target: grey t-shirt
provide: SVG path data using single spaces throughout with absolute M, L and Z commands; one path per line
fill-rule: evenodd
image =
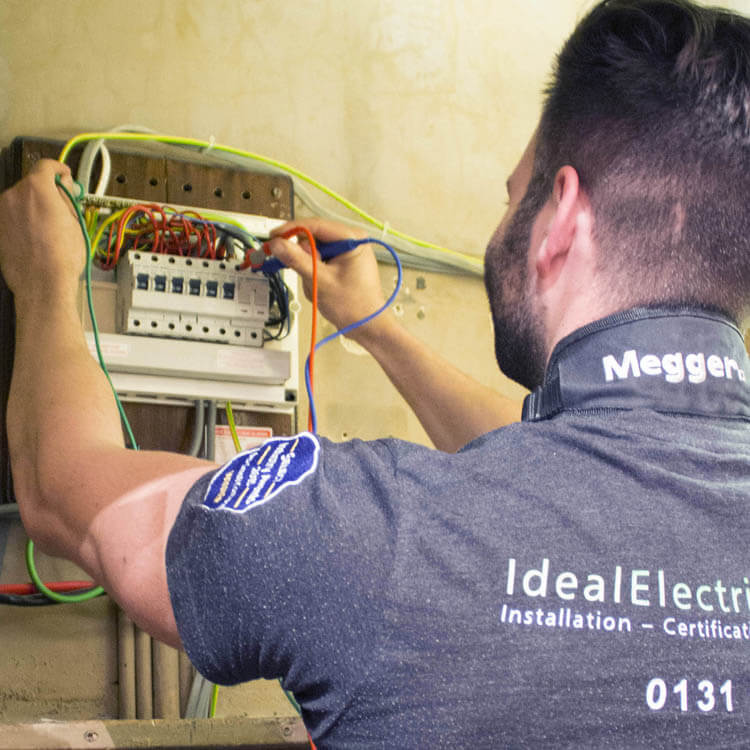
M 189 493 L 170 536 L 167 553 L 169 587 L 180 633 L 193 664 L 209 679 L 225 685 L 259 677 L 280 677 L 303 707 L 305 721 L 319 748 L 534 747 L 711 747 L 746 742 L 750 728 L 750 406 L 747 378 L 750 368 L 739 331 L 721 317 L 694 312 L 641 310 L 606 320 L 566 339 L 555 351 L 544 387 L 528 400 L 524 422 L 487 434 L 454 455 L 394 440 L 337 444 L 308 435 L 279 439 L 201 479 Z

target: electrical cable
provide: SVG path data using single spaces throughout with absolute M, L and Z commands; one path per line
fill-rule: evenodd
M 227 420 L 234 446 L 237 453 L 241 452 L 242 448 L 238 435 L 235 421 L 230 400 L 225 403 L 225 409 L 227 417 Z
M 210 718 L 214 718 L 216 714 L 217 702 L 218 702 L 219 686 L 216 684 L 214 684 L 211 693 L 211 698 L 208 716 Z
M 93 588 L 95 584 L 90 581 L 62 581 L 60 582 L 47 582 L 45 585 L 52 590 L 57 592 L 76 591 Z M 27 595 L 39 593 L 32 583 L 24 583 L 22 584 L 0 584 L 0 594 Z
M 17 503 L 0 503 L 0 519 L 4 519 L 11 518 L 11 519 L 20 518 L 20 514 Z
M 483 259 L 424 241 L 389 227 L 387 223 L 376 219 L 347 199 L 328 187 L 297 169 L 275 159 L 229 146 L 192 138 L 155 133 L 94 132 L 77 134 L 65 144 L 59 158 L 64 163 L 71 149 L 80 143 L 97 140 L 152 142 L 162 143 L 195 149 L 208 149 L 219 154 L 224 153 L 241 159 L 257 162 L 282 172 L 310 185 L 342 205 L 366 223 L 369 227 L 373 226 L 391 237 L 408 243 L 418 250 L 435 253 L 447 264 L 473 274 L 482 274 Z
M 28 540 L 26 547 L 26 563 L 28 572 L 36 588 L 50 599 L 59 603 L 79 603 L 95 598 L 104 594 L 104 589 L 100 586 L 75 593 L 62 594 L 46 586 L 38 575 L 34 561 L 34 545 L 32 540 Z
M 85 189 L 88 193 L 94 164 L 98 154 L 101 158 L 102 162 L 99 179 L 93 195 L 103 195 L 109 182 L 111 173 L 111 161 L 109 151 L 106 147 L 104 138 L 94 141 L 90 141 L 84 148 L 79 163 L 77 175 L 77 180 L 84 185 Z M 130 132 L 153 133 L 152 129 L 134 124 L 125 124 L 114 127 L 110 132 Z
M 316 432 L 316 423 L 313 402 L 314 376 L 314 357 L 316 349 L 317 329 L 318 291 L 317 275 L 318 271 L 318 256 L 315 238 L 307 227 L 297 226 L 289 229 L 277 236 L 287 239 L 297 236 L 305 236 L 310 246 L 310 253 L 312 262 L 311 299 L 311 336 L 310 351 L 307 358 L 305 367 L 307 395 L 311 406 L 308 419 L 308 431 Z
M 203 453 L 204 457 L 210 460 L 214 460 L 215 444 L 216 406 L 215 401 L 196 401 L 196 426 L 191 447 L 197 449 L 191 455 L 200 455 L 201 441 L 196 440 L 198 429 L 203 440 L 204 449 Z M 200 674 L 196 672 L 193 679 L 186 707 L 184 713 L 184 718 L 209 718 L 210 716 L 214 685 Z
M 191 456 L 198 456 L 201 446 L 204 442 L 205 410 L 204 402 L 201 400 L 195 400 L 195 422 L 191 442 L 188 448 L 187 454 Z
M 21 606 L 35 606 L 56 605 L 61 603 L 51 599 L 41 592 L 37 594 L 26 595 L 4 594 L 0 594 L 0 605 Z
M 305 364 L 305 382 L 309 405 L 309 428 L 311 432 L 317 433 L 317 415 L 314 403 L 314 399 L 312 375 L 312 356 L 316 350 L 325 344 L 338 337 L 346 334 L 367 323 L 385 311 L 395 300 L 401 288 L 403 279 L 403 271 L 401 263 L 397 254 L 391 246 L 380 240 L 372 238 L 349 241 L 352 248 L 364 244 L 377 244 L 382 246 L 391 254 L 397 268 L 397 279 L 393 292 L 381 307 L 369 315 L 336 331 L 313 345 L 312 350 Z M 313 278 L 313 294 L 317 293 L 315 278 Z M 316 306 L 314 306 L 313 316 L 314 315 Z
M 51 598 L 31 584 L 2 584 L 0 588 L 0 605 L 23 606 L 57 605 L 63 603 Z M 80 595 L 93 590 L 93 583 L 83 581 L 71 581 L 69 582 L 57 582 L 48 584 L 49 588 L 55 591 L 75 591 Z

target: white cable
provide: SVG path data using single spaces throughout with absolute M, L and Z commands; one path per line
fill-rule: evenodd
M 103 142 L 99 151 L 102 163 L 101 166 L 100 175 L 95 192 L 96 195 L 101 196 L 105 195 L 111 176 L 111 159 L 109 150 Z
M 183 718 L 209 718 L 211 700 L 213 689 L 213 683 L 205 679 L 203 676 L 196 672 L 192 684 L 187 704 Z
M 105 139 L 98 139 L 87 143 L 83 150 L 79 164 L 77 175 L 77 179 L 84 187 L 85 191 L 89 192 L 92 171 L 97 155 L 102 155 L 102 168 L 100 178 L 97 184 L 94 194 L 99 195 L 105 194 L 111 175 L 111 161 L 108 150 L 105 144 Z M 120 132 L 151 133 L 157 132 L 141 125 L 124 124 L 111 128 L 109 132 L 116 133 Z

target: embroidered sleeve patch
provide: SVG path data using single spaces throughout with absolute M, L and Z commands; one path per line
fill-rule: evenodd
M 203 500 L 203 506 L 213 510 L 219 509 L 243 513 L 272 499 L 285 487 L 298 484 L 316 470 L 320 446 L 316 438 L 310 433 L 303 433 L 297 436 L 271 439 L 255 449 L 238 454 L 215 474 L 209 485 Z

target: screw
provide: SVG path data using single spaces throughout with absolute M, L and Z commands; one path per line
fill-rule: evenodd
M 279 200 L 282 196 L 282 191 L 280 187 L 276 186 L 272 188 L 272 194 L 273 198 Z
M 289 725 L 285 725 L 282 729 L 282 735 L 285 737 L 289 737 L 291 736 L 293 732 L 293 728 Z
M 86 742 L 94 742 L 98 740 L 98 732 L 91 730 L 89 730 L 84 733 L 83 737 Z

